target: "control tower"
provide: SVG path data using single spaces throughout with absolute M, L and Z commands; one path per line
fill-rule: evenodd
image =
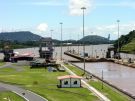
M 40 58 L 45 58 L 46 61 L 52 60 L 53 58 L 53 51 L 52 38 L 51 37 L 47 37 L 45 38 L 41 38 L 40 41 L 39 52 Z

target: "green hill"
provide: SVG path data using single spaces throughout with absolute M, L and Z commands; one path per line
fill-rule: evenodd
M 123 46 L 122 45 L 121 51 L 129 53 L 135 53 L 135 37 L 132 41 L 127 44 Z
M 25 31 L 20 31 L 16 32 L 4 32 L 0 33 L 0 40 L 4 40 L 5 42 L 5 40 L 14 41 L 22 42 L 33 41 L 38 41 L 39 40 L 41 36 L 31 33 L 33 32 Z
M 109 40 L 107 38 L 95 35 L 90 35 L 86 36 L 78 41 L 81 42 L 85 42 L 85 44 L 108 44 L 109 42 Z
M 124 35 L 122 35 L 119 40 L 120 42 L 120 51 L 122 52 L 131 53 L 135 53 L 135 30 L 132 31 L 128 33 L 130 34 Z M 114 45 L 116 48 L 117 46 L 118 40 L 117 40 Z

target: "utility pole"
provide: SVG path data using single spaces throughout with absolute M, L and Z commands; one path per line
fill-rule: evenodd
M 80 52 L 79 47 L 79 33 L 78 36 L 78 56 L 79 54 L 79 50 Z
M 51 37 L 53 40 L 52 35 L 52 34 L 54 30 L 50 30 L 51 32 Z
M 102 90 L 103 88 L 103 78 L 104 80 L 103 75 L 103 69 L 102 72 Z
M 118 61 L 120 58 L 120 50 L 119 37 L 119 26 L 120 20 L 117 20 L 118 26 Z
M 84 57 L 83 55 L 84 68 L 84 74 L 82 75 L 85 75 L 85 43 L 83 41 L 83 53 Z M 84 24 L 84 12 L 86 8 L 84 7 L 81 8 L 83 12 L 83 39 L 85 35 Z
M 62 50 L 62 43 L 63 45 L 62 40 L 62 24 L 64 23 L 60 22 L 61 28 L 61 61 L 62 59 L 62 53 L 63 55 Z

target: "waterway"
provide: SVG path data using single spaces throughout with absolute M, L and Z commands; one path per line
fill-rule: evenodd
M 132 68 L 125 66 L 109 62 L 98 62 L 96 63 L 86 63 L 86 71 L 88 71 L 93 74 L 101 78 L 102 78 L 102 70 L 103 72 L 103 76 L 104 80 L 108 81 L 110 84 L 114 85 L 123 90 L 133 95 L 134 97 L 135 95 L 135 69 L 133 68 Z M 73 63 L 76 65 L 80 67 L 81 68 L 83 68 L 83 63 Z
M 85 46 L 85 52 L 89 54 L 88 55 L 91 57 L 95 57 L 97 56 L 101 57 L 105 57 L 106 56 L 107 48 L 111 45 L 107 45 L 103 44 L 101 45 L 91 45 Z M 39 55 L 39 51 L 38 53 L 39 48 L 37 47 L 33 48 L 29 48 L 21 49 L 16 49 L 13 51 L 21 53 L 31 52 L 35 55 L 34 56 L 38 57 Z M 68 50 L 74 50 L 78 53 L 79 52 L 80 54 L 83 53 L 83 46 L 65 46 L 62 48 L 63 52 L 64 52 Z M 59 47 L 54 47 L 54 58 L 60 58 L 61 50 L 61 48 Z M 135 59 L 135 55 L 129 54 L 121 53 L 121 57 L 124 59 L 126 59 L 130 58 Z M 70 60 L 76 60 L 76 59 L 63 54 L 63 56 L 62 54 L 63 59 Z M 0 59 L 3 58 L 3 54 L 0 54 Z
M 96 63 L 86 63 L 86 70 L 98 76 L 99 77 L 101 77 L 102 69 L 103 71 L 104 80 L 105 80 L 114 85 L 126 91 L 134 96 L 135 96 L 135 69 L 125 66 L 117 64 L 105 62 L 100 62 Z M 98 56 L 101 57 L 105 57 L 106 55 L 107 47 L 108 49 L 109 45 L 88 45 L 90 46 L 85 46 L 86 51 L 90 57 L 94 57 Z M 13 51 L 21 53 L 32 52 L 35 57 L 38 57 L 39 55 L 38 50 L 40 49 L 37 47 L 33 48 L 17 49 L 16 49 Z M 78 46 L 71 46 L 67 47 L 63 47 L 62 49 L 64 53 L 66 51 L 69 50 L 75 50 L 77 52 L 82 53 L 83 51 L 83 47 L 81 46 L 80 45 L 78 49 Z M 59 59 L 61 55 L 60 54 L 61 52 L 61 48 L 59 47 L 54 47 L 54 58 Z M 127 54 L 125 54 L 121 53 L 121 57 L 124 59 L 126 59 L 130 58 L 135 59 L 135 55 Z M 68 60 L 78 60 L 69 56 L 65 55 L 62 52 L 62 55 L 63 59 Z M 83 68 L 83 63 L 74 63 L 78 66 L 82 68 Z M 3 54 L 0 54 L 0 58 L 2 59 L 3 58 Z

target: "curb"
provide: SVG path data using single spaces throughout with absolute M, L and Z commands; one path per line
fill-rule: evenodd
M 14 93 L 25 99 L 27 101 L 29 101 L 26 97 L 14 91 L 11 91 Z
M 47 99 L 33 92 L 29 90 L 27 90 L 27 91 L 36 95 L 40 97 L 46 101 L 49 101 Z

